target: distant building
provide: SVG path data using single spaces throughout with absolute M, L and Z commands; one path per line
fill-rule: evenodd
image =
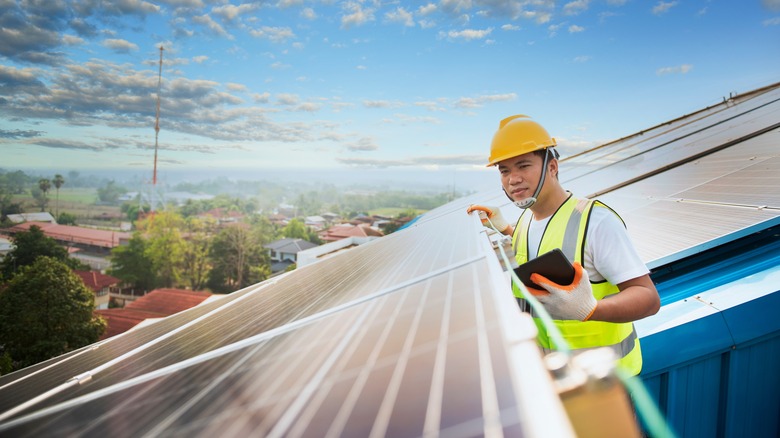
M 109 307 L 110 295 L 113 293 L 118 293 L 121 280 L 115 277 L 101 273 L 97 271 L 86 271 L 74 270 L 73 272 L 79 276 L 87 287 L 89 287 L 95 294 L 95 309 L 106 309 Z
M 13 223 L 17 224 L 25 222 L 33 222 L 52 223 L 56 224 L 56 220 L 50 213 L 46 212 L 37 212 L 33 213 L 27 213 L 11 214 L 7 215 L 8 220 Z
M 13 226 L 3 231 L 11 235 L 21 232 L 29 231 L 32 226 L 38 226 L 46 236 L 52 238 L 67 248 L 70 256 L 78 259 L 87 264 L 93 269 L 102 271 L 110 267 L 109 257 L 111 249 L 127 243 L 133 235 L 127 232 L 103 230 L 51 223 L 39 222 L 25 222 Z
M 331 242 L 351 237 L 358 237 L 362 238 L 367 237 L 381 237 L 384 235 L 380 230 L 373 228 L 367 224 L 354 225 L 352 224 L 337 224 L 319 233 L 320 238 L 325 242 Z
M 15 248 L 12 242 L 8 239 L 1 236 L 0 237 L 0 261 L 2 261 L 5 256 L 11 251 Z
M 208 217 L 216 220 L 219 225 L 234 223 L 239 222 L 245 217 L 245 214 L 239 211 L 232 210 L 228 210 L 221 208 L 214 208 L 214 209 L 204 212 L 198 215 L 200 217 Z
M 282 272 L 291 265 L 297 263 L 297 256 L 299 252 L 316 247 L 317 245 L 302 239 L 285 238 L 270 243 L 264 246 L 268 252 L 271 262 L 271 269 L 272 273 Z
M 318 215 L 314 216 L 307 216 L 304 221 L 305 226 L 309 227 L 315 230 L 320 230 L 325 227 L 327 221 L 324 217 Z

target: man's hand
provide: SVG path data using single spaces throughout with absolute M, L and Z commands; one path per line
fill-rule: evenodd
M 574 262 L 575 275 L 571 285 L 558 285 L 540 274 L 534 273 L 530 276 L 531 281 L 543 287 L 546 291 L 531 288 L 527 288 L 543 305 L 553 319 L 587 321 L 592 315 L 596 308 L 598 303 L 593 294 L 587 273 L 579 262 Z
M 510 225 L 503 217 L 499 208 L 495 206 L 485 206 L 473 204 L 467 208 L 467 213 L 471 213 L 478 210 L 480 219 L 483 225 L 490 228 L 492 222 L 492 227 L 493 227 L 503 234 L 512 234 L 506 232 L 510 229 Z

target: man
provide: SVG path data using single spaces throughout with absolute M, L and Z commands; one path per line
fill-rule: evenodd
M 560 248 L 575 267 L 575 277 L 570 285 L 559 285 L 538 274 L 532 274 L 531 279 L 543 289 L 528 289 L 544 306 L 572 350 L 609 346 L 617 353 L 619 366 L 634 375 L 640 373 L 642 362 L 639 341 L 632 322 L 654 314 L 659 310 L 660 300 L 647 268 L 638 255 L 628 236 L 621 218 L 611 209 L 599 201 L 577 198 L 563 188 L 558 179 L 559 165 L 555 139 L 540 125 L 523 114 L 503 119 L 492 141 L 489 166 L 496 166 L 500 173 L 503 189 L 513 203 L 524 210 L 514 227 L 505 220 L 497 207 L 472 205 L 467 212 L 478 211 L 485 224 L 494 226 L 501 232 L 512 237 L 517 263 L 522 264 L 555 248 Z M 539 343 L 546 352 L 555 349 L 540 319 L 533 317 L 539 330 Z M 520 288 L 513 284 L 514 293 L 519 299 L 523 296 Z

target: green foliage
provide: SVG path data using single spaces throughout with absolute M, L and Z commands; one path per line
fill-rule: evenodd
M 232 226 L 222 229 L 213 239 L 209 254 L 212 269 L 209 275 L 208 286 L 212 291 L 220 293 L 229 293 L 266 279 L 270 272 L 266 255 L 262 245 L 262 237 L 257 229 L 252 229 L 242 226 Z
M 13 363 L 12 359 L 10 355 L 7 351 L 3 351 L 2 355 L 0 355 L 0 375 L 8 374 L 13 371 Z
M 59 189 L 63 186 L 65 182 L 64 178 L 60 174 L 56 174 L 52 182 L 56 189 L 56 198 L 55 217 L 59 217 Z
M 130 203 L 129 201 L 125 203 L 124 202 L 120 208 L 121 212 L 125 213 L 129 221 L 134 222 L 138 220 L 140 214 L 141 208 L 137 202 Z M 145 211 L 149 211 L 151 207 L 147 205 L 143 207 Z
M 282 236 L 289 238 L 294 238 L 307 239 L 308 235 L 306 227 L 303 222 L 295 218 L 290 220 L 286 226 L 281 230 Z
M 200 290 L 204 288 L 210 268 L 210 263 L 208 257 L 210 245 L 210 238 L 216 226 L 215 221 L 195 218 L 189 218 L 186 222 L 187 232 L 188 236 L 184 243 L 182 255 L 182 279 L 189 288 L 193 290 Z
M 17 369 L 22 368 L 96 342 L 105 329 L 106 322 L 93 314 L 94 306 L 94 295 L 68 266 L 51 257 L 38 257 L 32 265 L 23 267 L 11 280 L 0 295 L 0 344 L 8 355 L 12 358 Z
M 113 204 L 117 202 L 119 197 L 128 191 L 125 188 L 118 185 L 112 180 L 107 182 L 104 186 L 97 189 L 98 197 L 101 202 L 106 203 Z
M 5 279 L 10 279 L 17 270 L 34 263 L 38 257 L 44 256 L 51 257 L 65 264 L 72 269 L 79 269 L 85 267 L 80 261 L 70 258 L 66 249 L 60 245 L 53 239 L 46 236 L 38 226 L 31 226 L 29 231 L 20 232 L 14 235 L 13 240 L 15 248 L 7 254 L 0 264 L 0 276 Z
M 20 194 L 24 193 L 27 187 L 33 182 L 33 178 L 27 175 L 23 171 L 19 170 L 12 172 L 6 172 L 0 169 L 0 188 L 5 190 L 10 194 Z
M 108 273 L 144 291 L 152 291 L 157 285 L 157 276 L 153 261 L 147 255 L 147 241 L 142 237 L 140 233 L 136 232 L 126 245 L 115 247 L 111 252 L 111 259 L 112 265 Z
M 174 287 L 180 283 L 181 271 L 183 260 L 185 242 L 180 230 L 184 228 L 184 219 L 176 212 L 165 211 L 156 213 L 139 224 L 139 228 L 146 233 L 148 241 L 145 253 L 146 258 L 151 259 L 161 287 Z
M 57 218 L 57 220 L 58 224 L 63 225 L 76 225 L 76 216 L 72 214 L 65 212 L 61 212 Z

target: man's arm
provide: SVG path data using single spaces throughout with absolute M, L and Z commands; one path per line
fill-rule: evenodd
M 624 282 L 617 285 L 620 292 L 600 300 L 589 320 L 621 323 L 635 321 L 657 313 L 660 308 L 660 299 L 656 288 L 649 275 L 645 275 Z

